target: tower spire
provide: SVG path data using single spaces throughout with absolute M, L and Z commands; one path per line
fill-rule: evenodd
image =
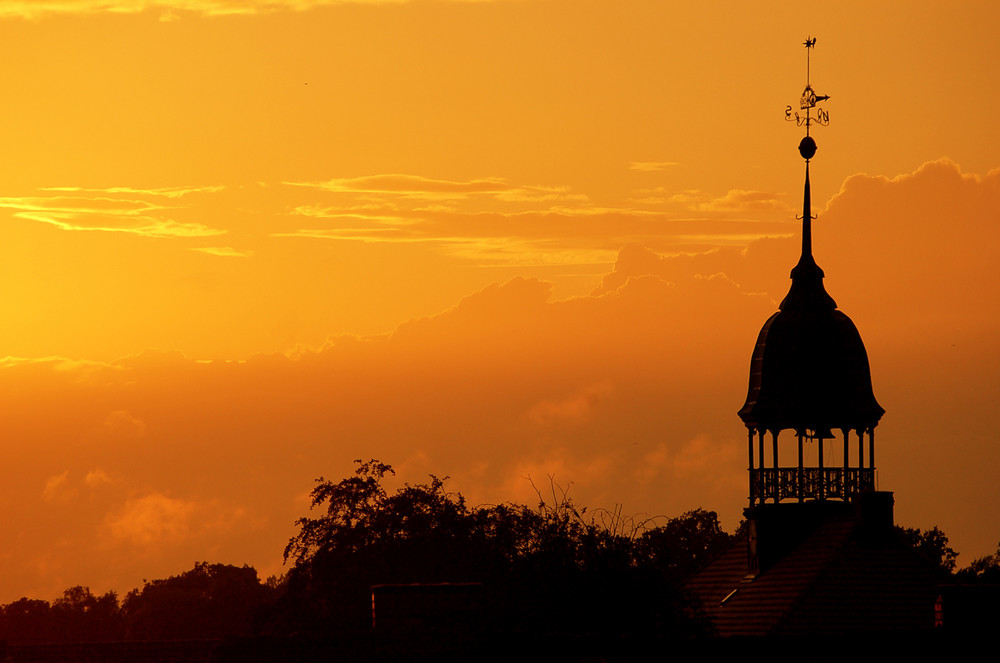
M 810 51 L 815 47 L 816 38 L 808 37 L 804 44 L 807 51 L 807 75 L 806 85 L 800 99 L 800 111 L 806 111 L 803 117 L 798 111 L 793 114 L 791 105 L 786 106 L 785 114 L 786 120 L 794 120 L 798 126 L 805 126 L 806 134 L 799 144 L 799 153 L 805 161 L 805 178 L 803 202 L 801 255 L 798 262 L 791 272 L 792 285 L 788 294 L 779 306 L 780 311 L 790 308 L 836 309 L 836 303 L 823 287 L 824 272 L 816 263 L 812 254 L 812 230 L 811 197 L 809 173 L 809 165 L 817 150 L 816 142 L 809 134 L 810 126 L 814 123 L 824 126 L 829 125 L 829 114 L 823 109 L 817 108 L 817 103 L 829 99 L 829 95 L 817 95 L 810 85 Z M 816 108 L 816 116 L 811 113 Z

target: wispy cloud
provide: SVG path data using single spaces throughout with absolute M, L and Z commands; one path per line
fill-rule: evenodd
M 662 171 L 678 165 L 678 162 L 666 161 L 645 161 L 643 162 L 631 162 L 629 166 L 629 170 L 634 170 L 642 172 L 653 172 Z
M 40 190 L 49 191 L 80 193 L 130 194 L 164 197 L 174 199 L 194 193 L 214 193 L 224 190 L 225 186 L 217 185 L 216 186 L 184 187 L 137 188 L 129 187 L 90 188 L 76 187 L 44 187 Z
M 225 230 L 216 229 L 199 223 L 178 221 L 168 215 L 177 208 L 163 205 L 136 197 L 118 197 L 114 194 L 126 193 L 131 194 L 143 193 L 158 197 L 176 198 L 196 190 L 209 189 L 175 189 L 143 190 L 124 188 L 93 190 L 68 187 L 58 187 L 43 190 L 76 193 L 98 192 L 103 195 L 92 196 L 78 195 L 7 197 L 0 198 L 0 207 L 12 210 L 15 217 L 46 223 L 65 230 L 119 232 L 160 238 L 203 237 L 225 234 Z
M 380 174 L 371 176 L 351 178 L 339 178 L 318 182 L 283 182 L 287 185 L 312 188 L 334 193 L 349 194 L 378 194 L 405 199 L 432 200 L 442 201 L 467 199 L 477 196 L 484 196 L 498 200 L 512 202 L 532 202 L 554 200 L 585 200 L 585 196 L 570 193 L 567 187 L 527 185 L 514 185 L 501 178 L 486 178 L 461 181 L 436 179 L 404 174 Z
M 334 206 L 314 205 L 304 205 L 294 208 L 291 213 L 296 216 L 341 221 L 347 224 L 380 224 L 388 226 L 399 226 L 412 224 L 416 222 L 412 217 L 401 215 L 380 214 L 381 209 L 374 207 L 368 213 L 357 208 L 342 208 Z
M 771 210 L 784 212 L 790 210 L 788 204 L 779 196 L 771 192 L 753 191 L 735 189 L 729 191 L 725 196 L 706 201 L 694 203 L 691 208 L 700 211 L 735 211 L 739 212 L 758 211 L 767 211 Z
M 280 11 L 303 11 L 323 7 L 350 4 L 405 4 L 414 0 L 11 0 L 5 0 L 0 6 L 0 18 L 18 17 L 35 19 L 49 15 L 70 14 L 132 14 L 150 11 L 162 12 L 161 20 L 172 20 L 177 18 L 176 12 L 188 12 L 210 16 L 265 14 Z M 450 2 L 481 1 L 485 0 L 439 0 Z
M 70 484 L 68 479 L 70 471 L 66 470 L 60 474 L 54 475 L 46 480 L 42 495 L 43 499 L 47 502 L 65 502 L 73 499 L 76 495 L 76 491 Z
M 235 249 L 231 247 L 196 247 L 191 249 L 191 250 L 204 253 L 215 256 L 222 257 L 240 257 L 244 258 L 253 256 L 254 251 L 243 251 Z
M 623 244 L 640 243 L 668 253 L 691 253 L 723 246 L 745 245 L 758 237 L 787 235 L 793 216 L 778 193 L 733 190 L 717 198 L 705 192 L 673 190 L 663 187 L 640 189 L 618 205 L 598 204 L 585 192 L 557 182 L 523 183 L 492 176 L 457 180 L 396 173 L 281 183 L 266 200 L 254 198 L 245 188 L 216 186 L 116 187 L 96 188 L 57 186 L 40 189 L 45 195 L 0 198 L 0 205 L 17 217 L 53 225 L 65 230 L 117 232 L 157 238 L 215 238 L 238 228 L 223 225 L 236 213 L 254 212 L 262 220 L 261 231 L 268 237 L 388 244 L 421 244 L 466 261 L 510 265 L 609 263 Z M 253 251 L 214 241 L 206 246 L 190 246 L 190 250 L 219 257 L 250 257 Z M 211 209 L 212 226 L 199 221 Z
M 630 207 L 595 206 L 587 196 L 563 187 L 518 185 L 496 180 L 475 180 L 468 182 L 447 182 L 409 176 L 393 175 L 330 181 L 313 189 L 319 194 L 333 197 L 333 202 L 314 202 L 293 207 L 292 214 L 315 222 L 273 236 L 379 243 L 431 243 L 453 255 L 490 262 L 516 263 L 519 256 L 531 264 L 539 264 L 538 256 L 547 255 L 546 263 L 569 263 L 583 259 L 590 261 L 600 254 L 599 262 L 610 260 L 624 242 L 638 242 L 674 251 L 705 250 L 714 246 L 741 245 L 762 236 L 788 234 L 787 219 L 761 219 L 761 200 L 749 197 L 746 217 L 738 212 L 738 200 L 726 210 L 711 209 L 692 217 L 689 208 L 711 201 L 704 194 L 677 202 L 664 193 L 659 200 Z M 450 199 L 427 202 L 428 194 L 446 194 Z
M 107 520 L 112 535 L 115 539 L 128 541 L 137 545 L 147 545 L 166 539 L 174 542 L 184 539 L 190 534 L 192 517 L 197 505 L 190 501 L 170 497 L 160 493 L 153 493 L 140 498 L 127 500 L 120 511 L 109 516 Z

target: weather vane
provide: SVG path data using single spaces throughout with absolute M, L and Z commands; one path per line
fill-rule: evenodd
M 804 44 L 807 51 L 807 78 L 806 85 L 799 102 L 800 110 L 793 112 L 793 105 L 787 105 L 785 111 L 785 120 L 790 121 L 795 121 L 797 126 L 806 125 L 806 136 L 809 136 L 809 129 L 813 123 L 826 127 L 829 123 L 829 115 L 827 111 L 816 107 L 818 103 L 829 99 L 829 95 L 817 95 L 810 85 L 810 52 L 815 46 L 817 39 L 812 37 L 808 37 Z M 812 110 L 816 108 L 816 115 L 812 116 Z M 804 117 L 800 111 L 804 111 Z

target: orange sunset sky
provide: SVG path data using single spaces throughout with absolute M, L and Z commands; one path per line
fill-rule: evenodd
M 0 278 L 0 456 L 0 601 L 56 597 L 73 584 L 120 591 L 191 568 L 195 561 L 254 564 L 263 576 L 282 573 L 281 554 L 317 476 L 346 477 L 354 459 L 376 457 L 395 466 L 399 483 L 443 475 L 474 504 L 537 500 L 528 478 L 544 488 L 552 475 L 580 504 L 669 517 L 699 507 L 718 511 L 727 530 L 737 527 L 747 498 L 746 431 L 739 419 L 755 335 L 786 292 L 797 253 L 804 164 L 795 149 L 804 131 L 782 117 L 805 87 L 805 37 L 818 36 L 810 74 L 832 122 L 812 131 L 820 148 L 813 162 L 814 251 L 830 293 L 857 325 L 868 348 L 876 397 L 887 411 L 877 431 L 878 487 L 895 492 L 898 524 L 945 530 L 963 565 L 996 549 L 1000 534 L 1000 457 L 995 418 L 1000 396 L 1000 171 L 998 2 L 674 2 L 663 0 L 353 0 L 5 0 L 0 5 Z

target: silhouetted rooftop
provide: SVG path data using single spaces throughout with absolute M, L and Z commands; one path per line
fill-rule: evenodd
M 933 626 L 936 576 L 932 564 L 894 537 L 869 541 L 854 516 L 838 516 L 823 522 L 802 542 L 769 569 L 752 578 L 747 575 L 748 537 L 743 533 L 733 545 L 688 584 L 721 636 L 807 635 L 928 630 Z

